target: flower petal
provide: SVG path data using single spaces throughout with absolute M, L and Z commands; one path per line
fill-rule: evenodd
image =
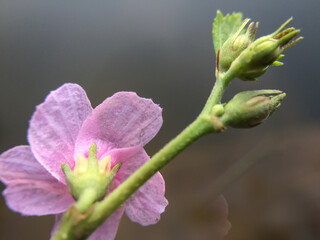
M 121 161 L 122 165 L 113 180 L 113 186 L 111 190 L 112 191 L 124 181 L 132 172 L 128 173 L 127 169 L 128 165 L 128 161 L 134 160 L 135 159 L 135 155 L 141 151 L 144 151 L 142 147 L 140 146 L 136 146 L 134 147 L 117 149 L 113 149 L 104 156 L 110 155 L 111 159 L 111 165 L 112 167 Z
M 92 140 L 86 142 L 82 141 L 75 150 L 74 157 L 76 160 L 80 154 L 86 157 L 88 157 L 88 153 L 90 148 L 91 147 L 93 142 L 95 142 L 97 147 L 97 158 L 100 160 L 109 155 L 111 156 L 112 162 L 112 166 L 129 158 L 133 156 L 142 149 L 142 146 L 136 146 L 125 148 L 113 148 L 113 145 L 108 142 L 104 142 L 98 139 L 90 139 Z
M 68 192 L 67 186 L 58 181 L 41 166 L 34 157 L 29 146 L 18 146 L 7 151 L 0 155 L 0 179 L 8 186 L 3 193 L 9 207 L 14 211 L 19 212 L 24 215 L 43 215 L 60 213 L 64 211 L 74 202 L 71 196 Z
M 6 184 L 10 184 L 10 183 L 22 180 L 41 180 L 54 179 L 44 168 L 44 167 L 40 165 L 34 157 L 31 151 L 30 146 L 17 146 L 5 152 L 0 155 L 0 179 Z
M 114 240 L 117 232 L 120 221 L 124 211 L 124 208 L 122 207 L 115 212 L 101 225 L 98 228 L 95 232 L 91 234 L 87 240 Z
M 96 141 L 108 142 L 114 148 L 122 148 L 140 145 L 144 145 L 150 141 L 155 136 L 162 124 L 162 120 L 161 109 L 158 105 L 154 104 L 152 100 L 138 97 L 134 92 L 120 92 L 107 99 L 93 110 L 84 123 L 81 129 L 76 142 L 76 148 L 81 148 L 82 143 L 91 142 L 92 145 L 92 138 Z
M 74 161 L 73 157 L 75 141 L 82 125 L 84 121 L 91 112 L 92 108 L 84 90 L 78 85 L 69 83 L 62 86 L 49 94 L 45 100 L 45 102 L 37 106 L 36 110 L 31 119 L 28 134 L 28 138 L 32 151 L 39 162 L 55 177 L 61 182 L 65 182 L 65 178 L 61 170 L 60 165 L 63 163 L 67 163 L 72 168 L 74 165 Z
M 53 228 L 51 231 L 50 240 L 53 237 L 60 226 L 62 220 L 64 215 L 62 212 L 61 214 L 59 214 L 55 215 L 55 220 Z
M 164 212 L 165 208 L 168 204 L 168 202 L 164 195 L 165 193 L 165 183 L 163 178 L 161 174 L 158 172 L 141 187 L 127 200 L 126 205 L 125 211 L 128 216 L 132 221 L 137 222 L 144 226 L 157 223 L 160 219 L 160 214 Z M 127 160 L 123 165 L 124 169 L 120 169 L 119 174 L 121 170 L 126 172 L 125 179 L 134 172 L 147 161 L 149 160 L 149 157 L 143 149 L 140 152 L 130 159 Z

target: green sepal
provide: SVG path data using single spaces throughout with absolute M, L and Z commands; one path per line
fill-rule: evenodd
M 218 9 L 217 14 L 217 15 L 213 23 L 213 28 L 212 32 L 213 38 L 214 47 L 216 55 L 217 55 L 218 51 L 229 37 L 230 35 L 234 33 L 238 30 L 242 23 L 242 13 L 232 13 L 231 15 L 227 14 L 226 16 L 223 16 L 222 12 Z
M 270 65 L 277 66 L 281 66 L 285 64 L 282 62 L 276 61 L 274 62 Z
M 284 65 L 284 63 L 279 61 L 281 59 L 285 56 L 284 54 L 280 54 L 278 58 L 277 57 L 276 61 L 275 61 L 270 65 L 276 66 L 280 66 Z

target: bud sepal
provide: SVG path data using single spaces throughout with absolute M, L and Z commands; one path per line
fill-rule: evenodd
M 300 30 L 297 30 L 293 27 L 282 30 L 293 20 L 290 18 L 272 34 L 258 38 L 243 51 L 239 56 L 235 62 L 240 67 L 240 71 L 237 75 L 238 78 L 245 81 L 249 80 L 251 81 L 264 74 L 270 65 L 279 66 L 283 65 L 283 63 L 278 61 L 284 56 L 283 52 L 303 39 L 303 37 L 301 37 L 294 39 L 300 32 Z
M 244 50 L 251 44 L 254 39 L 256 31 L 257 31 L 258 23 L 254 24 L 253 22 L 249 24 L 248 28 L 246 29 L 245 30 L 246 25 L 250 22 L 250 19 L 245 19 L 239 27 L 236 32 L 230 35 L 223 45 L 219 52 L 218 67 L 219 71 L 224 72 L 228 71 L 228 70 L 233 62 L 242 52 Z

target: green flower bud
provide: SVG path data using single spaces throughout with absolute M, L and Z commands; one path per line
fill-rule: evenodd
M 293 40 L 301 31 L 294 28 L 289 28 L 282 30 L 293 20 L 291 18 L 283 24 L 280 28 L 273 33 L 269 35 L 259 38 L 256 40 L 240 54 L 237 60 L 237 64 L 240 66 L 240 70 L 238 76 L 241 80 L 254 80 L 258 77 L 265 73 L 270 65 L 274 65 L 278 66 L 283 64 L 277 61 L 285 55 L 281 54 L 287 49 L 303 39 L 302 37 Z
M 245 19 L 235 33 L 229 36 L 229 37 L 225 42 L 222 47 L 219 53 L 218 66 L 220 71 L 225 72 L 227 71 L 232 63 L 241 53 L 241 52 L 249 46 L 254 38 L 255 33 L 257 29 L 258 23 L 255 26 L 254 30 L 253 31 L 254 23 L 251 23 L 248 27 L 246 31 L 244 30 L 245 26 L 249 23 L 250 19 Z
M 253 127 L 260 124 L 264 121 L 279 107 L 281 102 L 284 98 L 286 94 L 278 90 L 257 90 L 255 91 L 247 91 L 239 93 L 232 98 L 226 105 L 224 109 L 224 114 L 220 118 L 220 120 L 224 125 L 229 126 L 236 128 L 248 128 Z
M 67 183 L 69 188 L 69 192 L 77 202 L 76 206 L 80 212 L 84 213 L 91 207 L 93 203 L 102 199 L 108 193 L 110 185 L 113 179 L 121 166 L 120 162 L 111 169 L 111 160 L 110 155 L 99 161 L 97 158 L 97 147 L 95 143 L 93 143 L 89 150 L 88 159 L 81 155 L 80 154 L 77 160 L 73 172 L 68 164 L 62 164 L 61 167 L 65 175 Z

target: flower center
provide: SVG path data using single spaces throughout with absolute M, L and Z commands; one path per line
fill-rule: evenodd
M 76 206 L 78 207 L 79 211 L 86 212 L 90 207 L 94 203 L 104 198 L 109 191 L 112 182 L 116 174 L 121 167 L 121 163 L 116 164 L 112 169 L 111 166 L 111 158 L 112 157 L 108 156 L 99 161 L 97 157 L 97 147 L 94 142 L 89 149 L 88 158 L 87 158 L 80 154 L 77 159 L 73 172 L 68 164 L 62 164 L 61 167 L 65 175 L 67 183 L 69 188 L 69 192 L 77 202 Z
M 88 170 L 88 165 L 89 159 L 80 154 L 79 155 L 74 168 L 74 174 L 79 176 L 85 174 Z M 103 175 L 107 175 L 111 170 L 111 157 L 109 154 L 108 156 L 99 161 L 98 162 L 98 166 L 99 174 Z

